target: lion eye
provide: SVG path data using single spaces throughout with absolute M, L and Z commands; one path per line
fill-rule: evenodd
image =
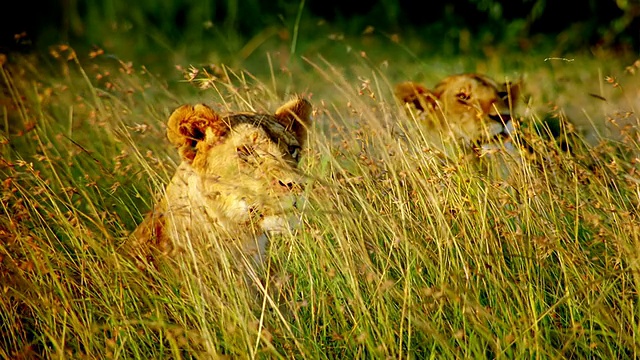
M 500 91 L 502 92 L 498 92 L 498 95 L 503 101 L 507 101 L 508 99 L 508 94 L 509 96 L 508 92 L 504 91 Z
M 463 102 L 465 102 L 471 99 L 471 95 L 467 92 L 465 91 L 461 91 L 456 94 L 456 98 L 460 101 Z
M 237 153 L 238 157 L 244 161 L 248 161 L 250 156 L 252 156 L 254 153 L 253 149 L 245 145 L 243 145 L 236 148 Z

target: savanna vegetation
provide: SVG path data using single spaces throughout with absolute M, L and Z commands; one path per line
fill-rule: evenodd
M 332 22 L 310 14 L 311 3 L 297 2 L 246 29 L 238 25 L 243 14 L 261 7 L 230 1 L 220 21 L 192 8 L 180 12 L 171 0 L 150 10 L 151 4 L 86 3 L 61 9 L 69 28 L 67 41 L 46 42 L 40 34 L 38 45 L 0 54 L 0 173 L 2 197 L 0 216 L 0 357 L 5 358 L 485 358 L 637 358 L 640 318 L 638 298 L 640 234 L 637 111 L 640 104 L 640 61 L 627 32 L 636 22 L 637 3 L 618 0 L 613 24 L 591 20 L 595 36 L 611 34 L 611 42 L 586 42 L 569 23 L 559 37 L 518 32 L 523 22 L 506 21 L 501 38 L 488 38 L 490 25 L 469 30 L 459 22 L 434 22 L 429 27 L 395 28 L 368 24 L 364 16 L 336 14 Z M 172 110 L 183 103 L 204 102 L 220 110 L 271 111 L 294 93 L 308 97 L 314 106 L 314 124 L 301 166 L 308 179 L 297 232 L 272 238 L 264 289 L 257 298 L 240 275 L 211 265 L 217 255 L 203 248 L 193 257 L 151 268 L 140 268 L 123 249 L 128 236 L 149 210 L 176 168 L 178 156 L 165 137 L 165 121 Z M 511 165 L 508 178 L 493 175 L 492 162 L 469 163 L 464 156 L 444 157 L 425 140 L 424 129 L 393 99 L 393 85 L 411 79 L 431 86 L 449 73 L 476 72 L 523 83 L 516 111 L 523 161 Z M 459 1 L 484 9 L 495 9 L 499 1 Z M 381 0 L 399 20 L 403 22 L 400 4 Z M 534 1 L 542 15 L 547 2 Z M 14 39 L 26 42 L 30 37 L 19 34 Z

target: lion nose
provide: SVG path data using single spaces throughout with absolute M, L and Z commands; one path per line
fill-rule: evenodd
M 511 116 L 509 113 L 501 114 L 488 114 L 487 117 L 491 120 L 496 122 L 492 124 L 499 124 L 500 130 L 495 133 L 493 137 L 495 138 L 508 139 L 512 137 L 514 133 L 514 124 Z
M 502 125 L 502 129 L 501 134 L 505 135 L 509 137 L 513 136 L 514 130 L 514 125 L 511 115 L 507 113 L 508 114 L 493 114 L 487 115 L 490 119 Z
M 510 123 L 512 119 L 510 114 L 506 113 L 507 114 L 489 114 L 488 116 L 490 119 L 500 123 L 506 126 L 506 124 Z
M 292 180 L 278 180 L 279 185 L 289 190 L 296 190 L 298 187 L 298 183 Z

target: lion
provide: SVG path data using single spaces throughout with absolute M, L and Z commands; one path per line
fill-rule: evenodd
M 297 167 L 311 121 L 312 105 L 304 98 L 296 98 L 279 107 L 274 114 L 243 112 L 220 114 L 205 104 L 179 106 L 169 117 L 167 125 L 167 138 L 177 148 L 181 161 L 162 198 L 134 231 L 131 236 L 138 248 L 150 249 L 152 254 L 171 255 L 197 247 L 229 250 L 246 264 L 259 267 L 264 260 L 270 235 L 285 232 L 295 228 L 295 210 L 304 177 Z M 146 255 L 153 260 L 156 256 Z
M 434 89 L 430 90 L 423 86 L 410 81 L 399 83 L 395 89 L 395 94 L 398 100 L 408 108 L 428 129 L 439 133 L 448 139 L 453 139 L 463 150 L 471 149 L 480 156 L 484 153 L 494 151 L 499 148 L 505 148 L 509 151 L 515 151 L 512 141 L 512 135 L 514 128 L 511 114 L 519 94 L 520 85 L 508 82 L 500 84 L 487 76 L 478 74 L 469 73 L 449 76 L 437 84 Z

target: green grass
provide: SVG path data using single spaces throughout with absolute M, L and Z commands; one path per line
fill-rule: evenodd
M 214 357 L 305 358 L 630 358 L 638 355 L 638 254 L 639 242 L 637 156 L 639 148 L 632 128 L 617 131 L 615 138 L 578 146 L 573 154 L 557 151 L 556 143 L 528 130 L 544 120 L 572 113 L 577 126 L 593 122 L 600 130 L 608 128 L 601 108 L 626 111 L 638 106 L 635 67 L 606 55 L 577 55 L 574 62 L 516 57 L 497 59 L 424 59 L 419 62 L 397 61 L 389 54 L 344 49 L 343 55 L 309 56 L 282 68 L 270 54 L 257 73 L 228 67 L 204 68 L 181 64 L 189 81 L 176 81 L 176 75 L 159 76 L 107 56 L 75 56 L 72 49 L 60 48 L 41 57 L 13 56 L 0 70 L 2 209 L 0 217 L 0 357 L 93 358 L 210 358 Z M 171 110 L 182 103 L 202 101 L 224 110 L 272 111 L 292 93 L 305 93 L 315 106 L 315 124 L 302 166 L 310 179 L 301 227 L 295 235 L 273 238 L 267 294 L 256 300 L 239 275 L 213 264 L 217 255 L 206 249 L 153 271 L 138 269 L 122 250 L 127 234 L 135 228 L 171 176 L 179 159 L 164 136 L 164 123 Z M 422 129 L 393 101 L 391 89 L 396 81 L 415 79 L 430 86 L 446 74 L 463 71 L 482 71 L 497 78 L 523 76 L 531 109 L 521 106 L 521 124 L 535 152 L 521 164 L 513 165 L 509 179 L 488 175 L 492 162 L 476 165 L 440 156 L 426 141 Z M 638 115 L 619 114 L 617 124 L 635 124 Z M 546 103 L 560 101 L 560 110 Z

